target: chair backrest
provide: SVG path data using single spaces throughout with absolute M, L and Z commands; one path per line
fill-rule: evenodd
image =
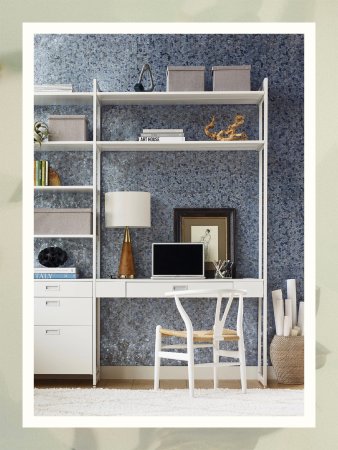
M 221 339 L 225 323 L 234 298 L 238 298 L 237 322 L 236 331 L 238 336 L 242 336 L 243 332 L 243 298 L 247 292 L 243 290 L 225 289 L 212 289 L 208 290 L 189 290 L 168 292 L 164 295 L 167 297 L 174 297 L 177 308 L 186 326 L 188 337 L 193 329 L 191 321 L 188 315 L 182 305 L 180 299 L 189 298 L 196 298 L 200 297 L 202 298 L 217 299 L 215 312 L 214 325 L 214 338 L 217 339 L 217 338 Z M 227 299 L 227 303 L 224 310 L 223 314 L 221 314 L 222 299 Z

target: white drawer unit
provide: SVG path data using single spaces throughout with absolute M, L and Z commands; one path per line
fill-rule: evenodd
M 34 285 L 35 294 L 34 303 L 35 344 L 34 349 L 34 371 L 36 375 L 43 375 L 93 374 L 93 310 L 92 281 L 74 280 L 70 281 L 56 280 L 35 280 Z
M 92 281 L 72 281 L 48 280 L 39 281 L 34 281 L 34 296 L 37 297 L 92 297 Z
M 92 374 L 92 326 L 55 326 L 35 326 L 34 341 L 35 346 L 34 359 L 35 374 Z
M 35 325 L 92 325 L 92 298 L 63 298 L 59 297 L 57 298 L 35 298 L 34 307 Z

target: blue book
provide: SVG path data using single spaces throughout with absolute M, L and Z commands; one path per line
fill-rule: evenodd
M 74 279 L 78 278 L 78 274 L 76 273 L 34 273 L 34 279 Z

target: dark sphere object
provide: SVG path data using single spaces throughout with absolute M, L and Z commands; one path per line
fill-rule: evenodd
M 62 249 L 58 247 L 49 247 L 40 251 L 38 258 L 40 264 L 46 267 L 57 267 L 61 266 L 67 261 L 68 257 L 66 252 Z

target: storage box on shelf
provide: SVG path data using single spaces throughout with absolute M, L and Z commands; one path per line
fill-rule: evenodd
M 93 226 L 93 213 L 91 208 L 36 208 L 34 211 L 34 231 L 36 235 L 70 235 L 75 234 L 79 235 L 92 234 Z
M 85 115 L 50 115 L 48 119 L 49 141 L 87 141 L 87 127 L 87 119 Z
M 213 91 L 250 91 L 251 87 L 251 65 L 244 65 L 242 66 L 212 66 L 213 76 Z
M 205 66 L 168 66 L 167 71 L 167 91 L 204 91 L 205 87 Z

